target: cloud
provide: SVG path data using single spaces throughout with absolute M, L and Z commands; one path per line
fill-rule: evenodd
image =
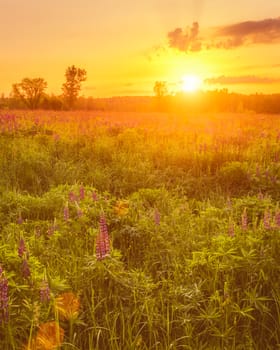
M 243 76 L 222 76 L 209 78 L 204 80 L 205 83 L 210 84 L 216 85 L 217 84 L 225 85 L 242 84 L 269 84 L 278 83 L 280 82 L 280 78 L 262 77 L 251 75 L 247 75 Z
M 280 17 L 275 18 L 270 18 L 257 21 L 246 21 L 228 25 L 210 28 L 206 31 L 206 36 L 203 37 L 199 35 L 200 28 L 198 22 L 194 22 L 191 27 L 185 30 L 179 27 L 168 33 L 167 35 L 169 47 L 177 49 L 184 52 L 195 51 L 199 51 L 202 49 L 230 49 L 242 46 L 246 46 L 254 44 L 271 44 L 280 43 Z
M 181 51 L 200 51 L 201 49 L 201 42 L 198 35 L 199 35 L 199 26 L 198 22 L 193 22 L 192 26 L 191 27 L 184 30 L 181 28 L 177 28 L 174 30 L 168 33 L 168 37 L 169 45 L 170 47 L 175 48 Z
M 280 41 L 280 17 L 272 19 L 273 18 L 256 21 L 247 21 L 225 26 L 218 27 L 214 33 L 214 39 L 222 39 L 213 44 L 216 45 L 214 46 L 228 49 L 244 45 L 257 44 L 264 44 L 276 43 Z

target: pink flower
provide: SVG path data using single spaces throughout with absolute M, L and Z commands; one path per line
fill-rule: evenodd
M 3 322 L 8 322 L 9 318 L 9 309 L 8 311 L 9 305 L 8 286 L 8 281 L 6 277 L 5 278 L 3 270 L 0 264 L 0 324 Z
M 97 260 L 101 260 L 103 259 L 110 254 L 110 242 L 109 237 L 105 216 L 102 214 L 100 218 L 99 225 L 99 232 L 96 241 L 96 254 Z
M 23 238 L 20 238 L 20 240 L 18 248 L 18 255 L 21 259 L 24 255 L 24 253 L 28 252 L 27 251 L 25 244 L 25 242 Z
M 156 225 L 160 225 L 160 214 L 157 208 L 156 207 L 154 214 L 154 221 Z
M 79 194 L 80 192 L 80 200 L 83 200 L 85 197 L 85 190 L 83 186 L 81 186 L 80 189 Z
M 278 229 L 279 227 L 280 229 L 280 210 L 276 210 L 278 211 L 275 213 L 275 223 Z

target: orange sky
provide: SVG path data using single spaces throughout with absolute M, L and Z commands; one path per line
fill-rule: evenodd
M 48 83 L 48 93 L 60 94 L 66 67 L 73 64 L 87 70 L 88 78 L 84 84 L 82 94 L 97 97 L 120 95 L 152 95 L 155 81 L 160 80 L 167 81 L 170 93 L 180 90 L 181 78 L 189 74 L 198 75 L 204 82 L 202 89 L 227 88 L 231 91 L 247 93 L 264 92 L 280 92 L 280 0 L 236 0 L 231 2 L 223 0 L 145 0 L 138 1 L 124 0 L 24 0 L 0 0 L 0 92 L 7 94 L 11 91 L 11 85 L 25 77 L 43 77 Z

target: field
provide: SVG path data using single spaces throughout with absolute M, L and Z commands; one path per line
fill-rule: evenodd
M 234 114 L 179 115 L 159 113 L 52 112 L 1 111 L 0 116 L 0 350 L 38 349 L 122 350 L 166 350 L 170 349 L 203 350 L 273 350 L 280 349 L 280 115 Z

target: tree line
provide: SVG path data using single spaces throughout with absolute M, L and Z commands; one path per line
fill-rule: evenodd
M 20 102 L 28 108 L 31 109 L 36 109 L 42 106 L 43 102 L 47 100 L 47 95 L 45 94 L 45 90 L 47 87 L 47 82 L 42 78 L 23 78 L 21 82 L 13 84 L 12 89 L 12 99 Z M 62 93 L 61 100 L 53 96 L 52 97 L 54 103 L 54 107 L 60 107 L 59 110 L 63 107 L 69 109 L 73 109 L 78 98 L 81 87 L 81 83 L 86 80 L 87 74 L 85 69 L 78 68 L 74 65 L 67 67 L 65 74 L 65 81 L 62 86 Z
M 178 92 L 175 94 L 169 94 L 166 81 L 156 81 L 153 88 L 154 96 L 126 96 L 106 98 L 97 98 L 80 96 L 82 84 L 87 79 L 87 74 L 86 70 L 72 65 L 67 68 L 65 72 L 65 81 L 62 85 L 62 94 L 58 96 L 53 94 L 51 95 L 46 94 L 47 82 L 42 78 L 24 78 L 21 82 L 13 84 L 10 97 L 0 96 L 0 109 L 20 109 L 25 108 L 32 109 L 61 110 L 77 109 L 84 110 L 125 111 L 152 112 L 158 111 L 163 112 L 179 113 L 190 112 L 194 113 L 213 112 L 246 112 L 269 113 L 280 113 L 280 94 L 255 94 L 247 95 L 230 92 L 226 89 L 206 91 L 200 91 L 193 94 Z

